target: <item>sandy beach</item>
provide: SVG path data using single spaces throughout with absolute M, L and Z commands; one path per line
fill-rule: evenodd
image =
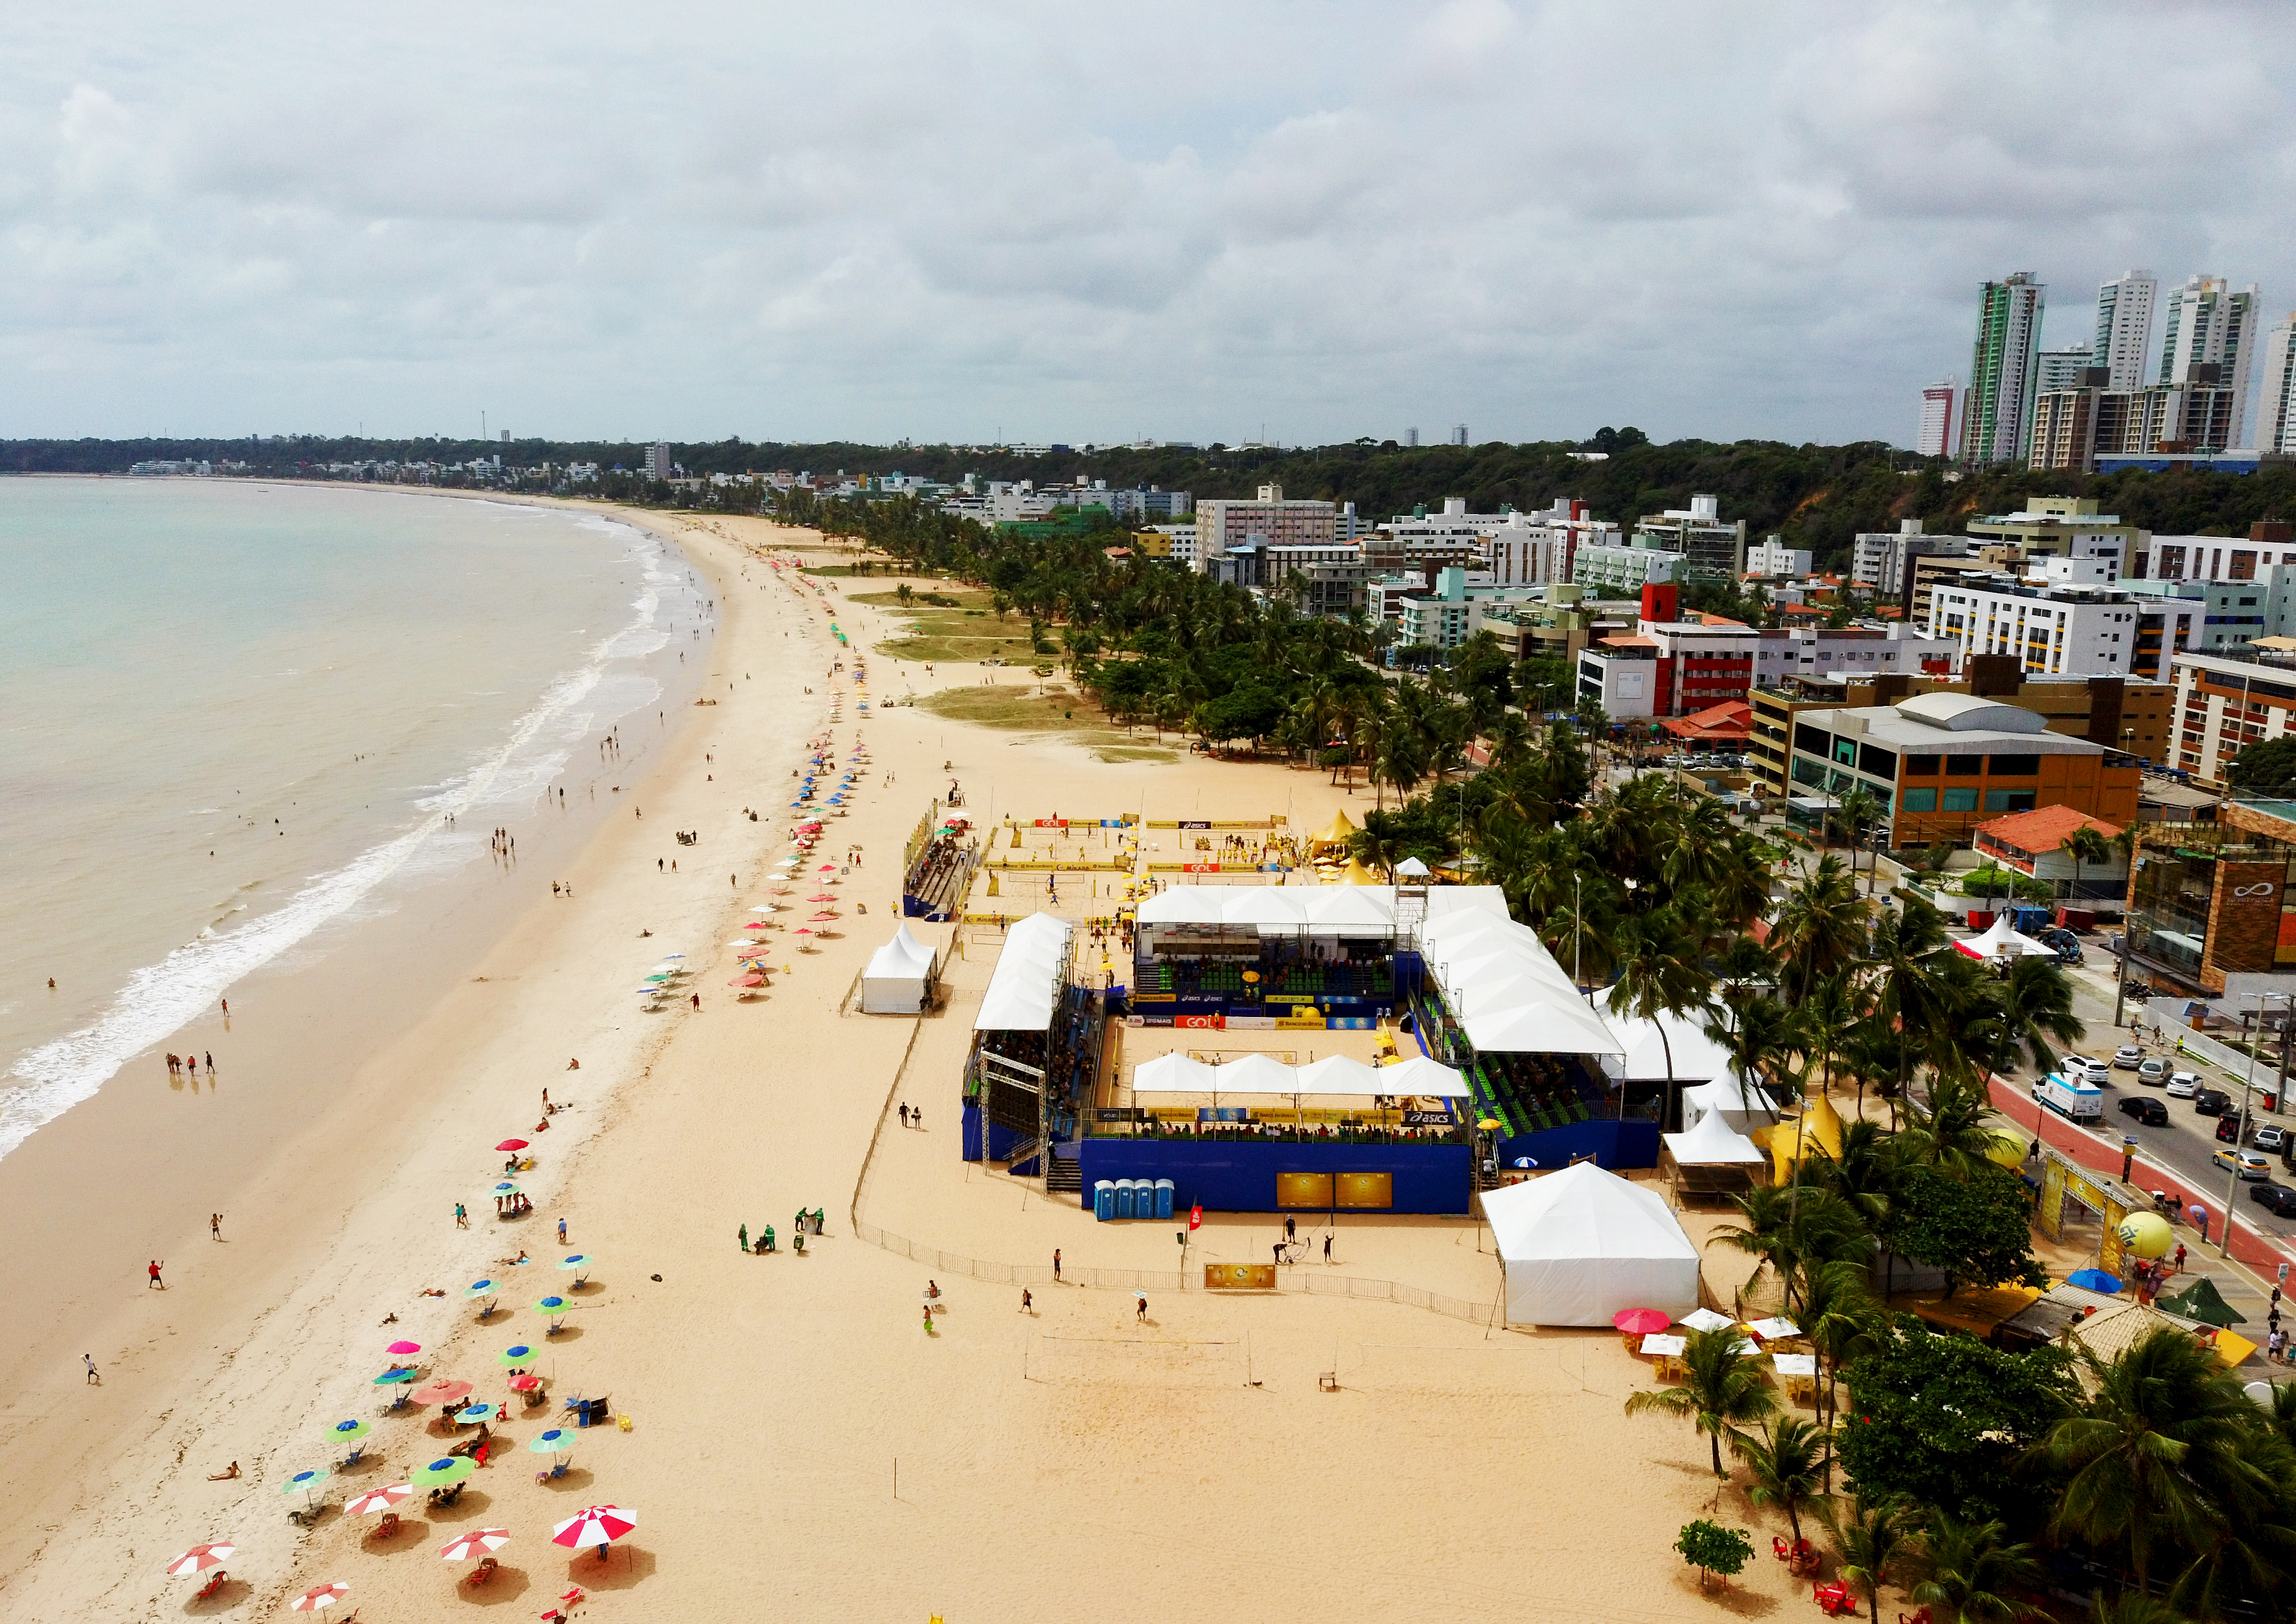
M 1718 1505 L 1704 1445 L 1684 1423 L 1621 1414 L 1652 1374 L 1611 1333 L 1513 1331 L 1338 1290 L 1250 1299 L 1159 1292 L 1141 1320 L 1130 1291 L 992 1285 L 859 1239 L 855 1222 L 957 1259 L 1105 1269 L 1175 1269 L 1171 1226 L 1110 1224 L 957 1157 L 957 1074 L 992 957 L 975 931 L 949 963 L 947 1009 L 921 1021 L 852 1013 L 847 994 L 898 914 L 901 842 L 951 775 L 981 824 L 1007 814 L 1239 818 L 1283 812 L 1296 831 L 1373 802 L 1310 770 L 1189 758 L 1109 761 L 1067 736 L 977 726 L 885 701 L 1027 675 L 872 654 L 901 620 L 843 598 L 894 584 L 819 577 L 851 648 L 832 642 L 824 600 L 761 557 L 818 539 L 759 524 L 622 513 L 674 537 L 718 586 L 720 622 L 695 688 L 607 808 L 463 914 L 398 940 L 411 1017 L 366 1018 L 356 982 L 327 980 L 222 1080 L 272 1102 L 262 1133 L 245 1118 L 193 1127 L 123 1079 L 0 1161 L 0 1214 L 14 1242 L 0 1381 L 0 1613 L 18 1620 L 272 1618 L 308 1586 L 342 1580 L 367 1624 L 498 1606 L 531 1618 L 573 1585 L 594 1619 L 1040 1620 L 1090 1610 L 1128 1620 L 1185 1611 L 1249 1619 L 1749 1616 L 1808 1602 L 1766 1546 L 1784 1523 L 1723 1489 L 1718 1515 L 1754 1532 L 1761 1554 L 1729 1591 L 1703 1593 L 1670 1546 L 1678 1526 Z M 559 1219 L 594 1270 L 537 1366 L 559 1395 L 598 1395 L 630 1425 L 580 1431 L 565 1476 L 537 1483 L 527 1440 L 558 1419 L 557 1404 L 501 1428 L 509 1443 L 447 1512 L 406 1505 L 406 1533 L 381 1545 L 340 1505 L 443 1450 L 422 1410 L 377 1417 L 386 1342 L 415 1340 L 424 1370 L 505 1398 L 499 1350 L 542 1333 Z M 872 761 L 851 816 L 831 821 L 816 861 L 861 857 L 838 881 L 841 917 L 816 952 L 783 951 L 761 997 L 736 1002 L 731 939 L 788 848 L 788 788 L 808 739 L 826 728 L 840 760 L 865 740 Z M 1344 1219 L 1325 1274 L 1488 1303 L 1500 1275 L 1472 1219 Z M 333 1509 L 308 1531 L 288 1523 L 284 1480 L 340 1455 L 324 1429 L 349 1416 L 373 1421 L 365 1461 L 323 1486 Z M 603 1562 L 550 1543 L 552 1523 L 605 1500 L 636 1509 L 639 1527 Z M 506 1134 L 533 1140 L 532 1216 L 498 1223 L 486 1197 Z M 1274 1221 L 1210 1214 L 1190 1261 L 1263 1260 Z M 203 1539 L 233 1540 L 232 1585 L 205 1603 L 161 1564 Z M 701 1002 L 643 1014 L 631 989 L 665 952 L 685 952 Z M 437 1551 L 455 1533 L 507 1527 L 497 1578 L 475 1590 Z M 490 1273 L 506 1280 L 499 1311 L 480 1324 L 461 1287 Z M 791 1214 L 823 1209 L 826 1234 L 791 1254 Z M 1726 1301 L 1745 1260 L 1714 1250 L 1707 1279 Z M 784 1250 L 751 1257 L 735 1241 L 770 1222 Z M 865 656 L 873 714 L 859 716 L 849 668 Z M 930 1335 L 919 1325 L 929 1279 L 947 1306 Z M 268 1014 L 234 997 L 235 1039 Z M 165 1292 L 145 1286 L 145 1256 L 167 1259 Z

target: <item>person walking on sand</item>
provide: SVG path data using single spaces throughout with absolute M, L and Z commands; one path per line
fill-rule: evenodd
M 220 1211 L 211 1214 L 210 1223 L 211 1235 L 213 1240 L 219 1242 L 221 1238 L 220 1234 Z
M 83 1357 L 86 1372 L 86 1381 L 87 1384 L 101 1384 L 101 1379 L 91 1354 L 84 1353 Z
M 1062 1275 L 1062 1253 L 1060 1249 L 1056 1248 L 1053 1255 L 1053 1268 L 1056 1284 L 1061 1282 Z
M 1143 1324 L 1146 1322 L 1148 1305 L 1144 1292 L 1136 1292 L 1136 1323 Z
M 740 1250 L 746 1253 L 750 1250 L 746 1225 L 745 1221 L 739 1228 L 738 1236 Z
M 149 1262 L 147 1267 L 148 1279 L 147 1289 L 154 1288 L 166 1289 L 160 1274 L 164 1266 L 162 1260 L 154 1259 Z
M 567 1220 L 562 1217 L 557 1222 L 557 1236 L 559 1243 L 562 1246 L 566 1243 L 568 1228 Z
M 1328 1265 L 1332 1259 L 1332 1235 L 1328 1232 L 1323 1240 L 1323 1254 L 1324 1259 Z
M 1020 1307 L 1020 1311 L 1025 1314 L 1031 1314 L 1033 1310 L 1032 1298 L 1029 1292 L 1024 1287 Z
M 906 1128 L 908 1123 L 909 1111 L 906 1102 L 902 1102 L 898 1107 L 898 1118 L 901 1125 Z
M 469 1226 L 466 1208 L 463 1203 L 458 1202 L 455 1207 L 455 1218 L 457 1228 L 467 1229 Z

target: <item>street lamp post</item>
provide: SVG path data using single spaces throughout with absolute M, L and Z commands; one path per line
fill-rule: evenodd
M 2262 1039 L 2264 1001 L 2275 997 L 2289 1000 L 2291 993 L 2268 993 L 2262 996 L 2254 1013 L 2256 1033 L 2247 1044 L 2248 1058 L 2227 1183 L 2219 1248 L 2220 1255 L 2228 1259 L 2234 1207 L 2241 1170 L 2241 1153 L 2246 1143 L 2253 1085 L 2257 1046 Z M 2246 1037 L 2251 1013 L 2243 1013 L 2243 1033 Z

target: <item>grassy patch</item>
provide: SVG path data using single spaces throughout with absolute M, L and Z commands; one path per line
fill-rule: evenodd
M 856 603 L 892 610 L 910 618 L 908 635 L 878 644 L 877 652 L 890 658 L 935 662 L 973 662 L 993 658 L 1022 664 L 1033 663 L 1027 621 L 1017 616 L 1000 621 L 994 617 L 990 593 L 962 589 L 938 595 L 953 599 L 951 607 L 922 603 L 920 594 L 905 607 L 895 592 L 847 595 Z
M 1133 736 L 1110 722 L 1087 699 L 1057 685 L 1040 694 L 1033 685 L 1029 687 L 988 685 L 947 689 L 919 699 L 917 705 L 946 718 L 1006 731 L 1046 734 L 1091 750 L 1096 759 L 1111 763 L 1137 762 L 1169 763 L 1178 758 L 1172 750 L 1133 742 Z
M 1145 762 L 1168 765 L 1179 759 L 1175 750 L 1143 746 L 1097 746 L 1091 751 L 1096 760 L 1110 763 Z

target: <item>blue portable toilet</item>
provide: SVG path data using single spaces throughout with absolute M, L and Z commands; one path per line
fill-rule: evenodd
M 1094 1187 L 1094 1211 L 1098 1221 L 1110 1221 L 1116 1217 L 1116 1193 L 1114 1183 L 1105 1179 L 1095 1181 Z
M 1129 1178 L 1117 1181 L 1117 1215 L 1119 1219 L 1129 1219 L 1136 1217 L 1136 1181 Z
M 1173 1215 L 1175 1202 L 1175 1182 L 1168 1177 L 1154 1181 L 1154 1218 L 1169 1219 Z

